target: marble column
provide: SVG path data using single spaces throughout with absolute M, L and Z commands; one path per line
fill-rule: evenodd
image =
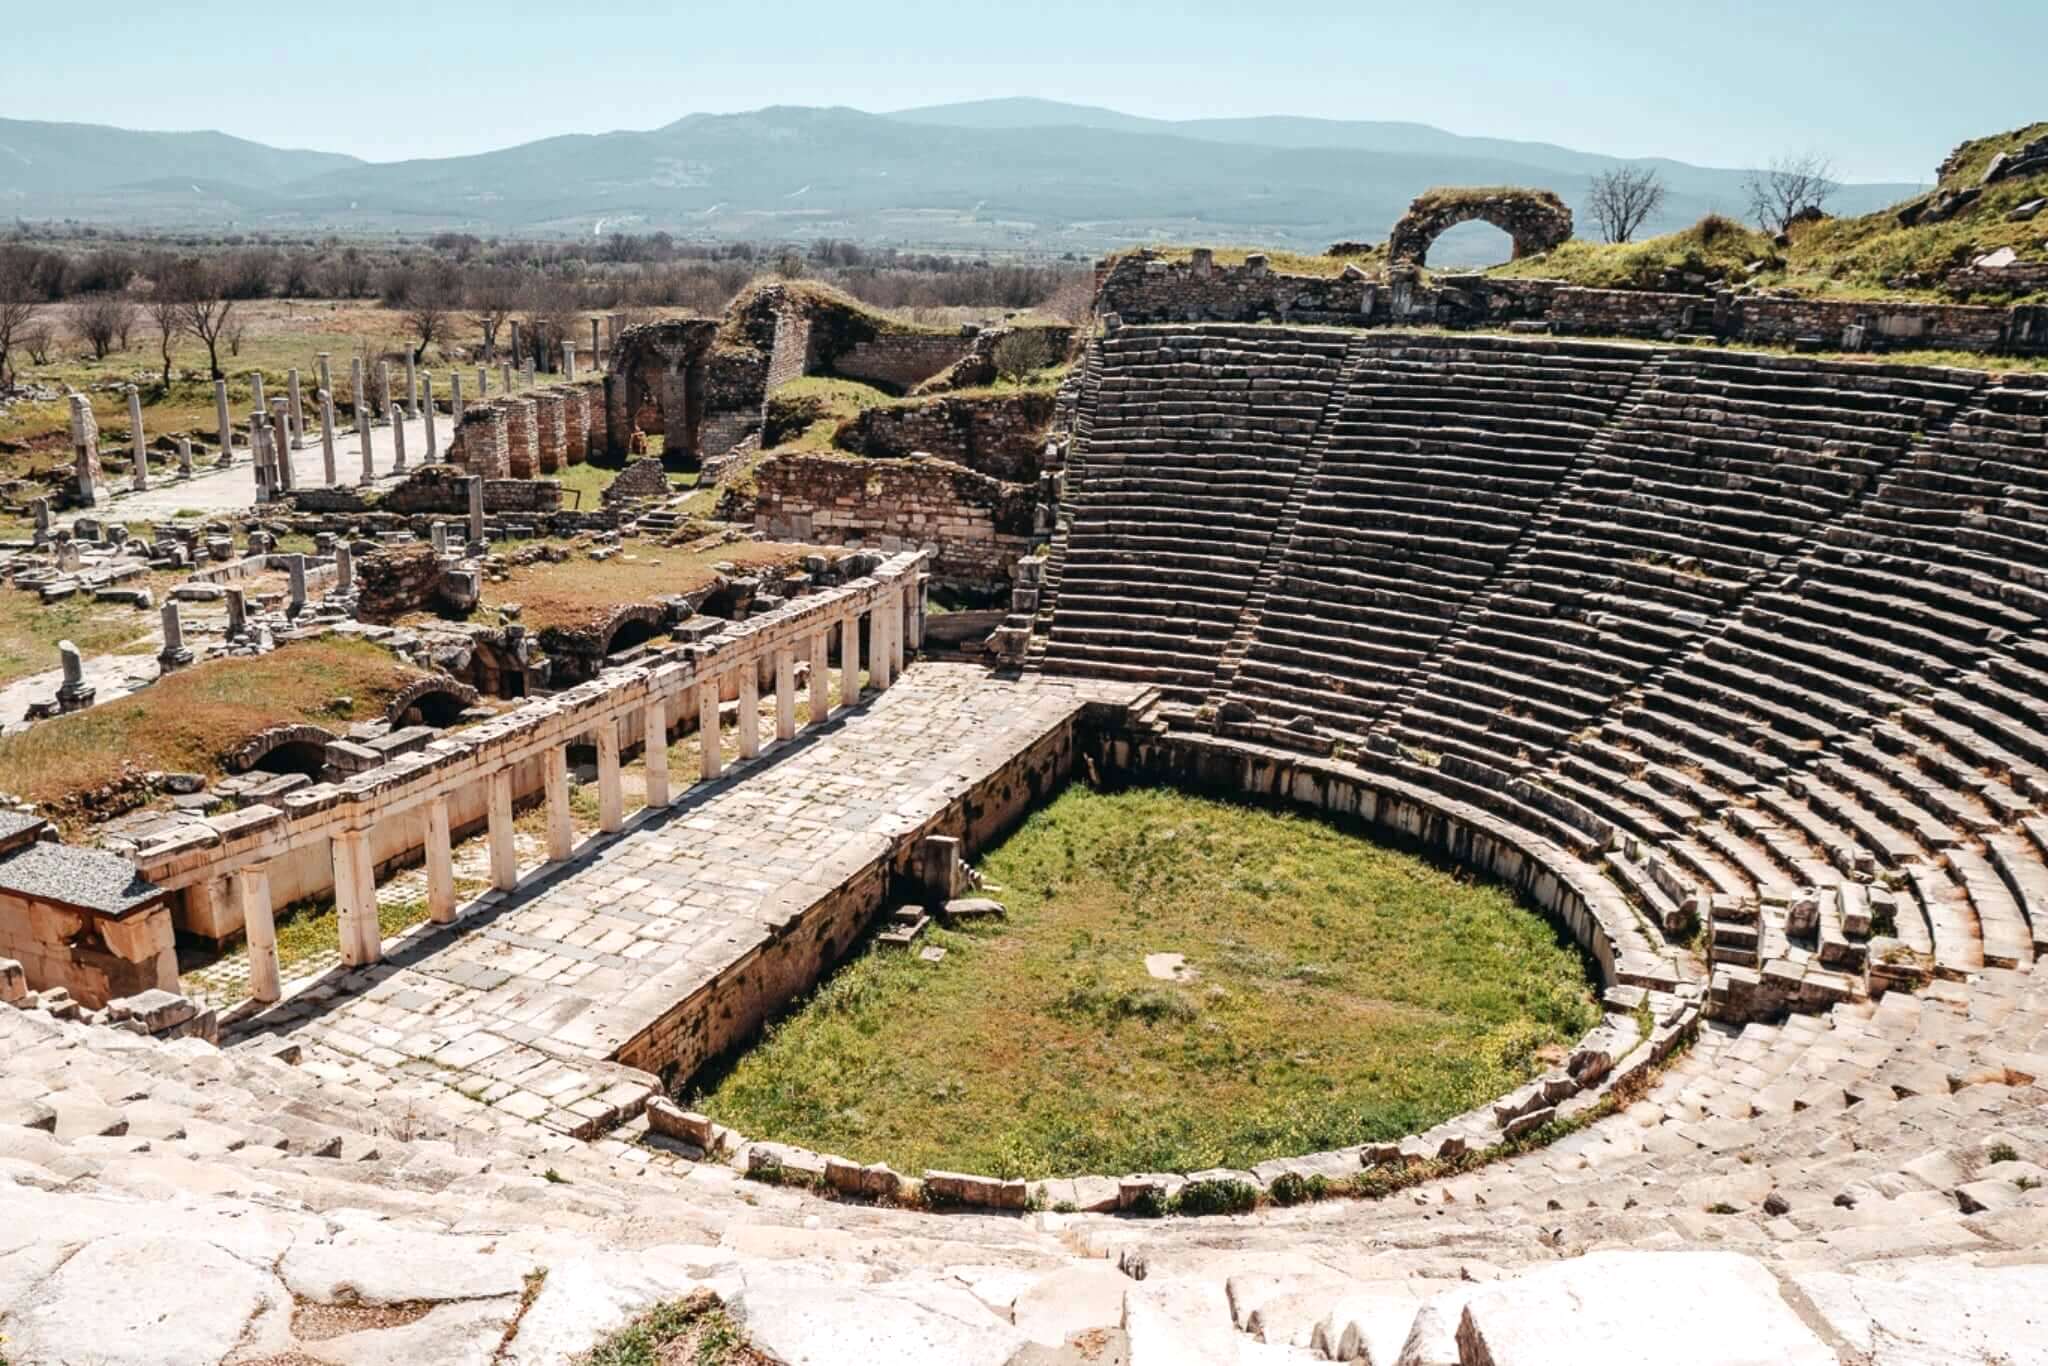
M 336 570 L 335 593 L 344 596 L 354 592 L 354 577 L 353 552 L 346 542 L 336 544 L 334 553 Z
M 266 501 L 276 496 L 275 485 L 276 478 L 269 455 L 268 415 L 260 410 L 252 410 L 249 420 L 249 431 L 257 501 Z
M 502 389 L 508 394 L 512 393 L 514 388 L 513 379 L 513 367 L 509 363 L 501 365 L 500 376 Z
M 125 390 L 131 423 L 131 448 L 133 464 L 133 487 L 139 491 L 148 489 L 147 443 L 144 428 L 139 388 L 134 385 L 127 385 Z
M 892 676 L 900 678 L 904 670 L 906 659 L 905 639 L 907 631 L 906 615 L 910 605 L 909 594 L 900 586 L 887 596 L 891 666 Z
M 742 759 L 756 758 L 760 751 L 759 704 L 759 661 L 747 661 L 741 665 L 738 686 L 738 714 L 739 754 Z
M 378 380 L 378 406 L 384 420 L 389 420 L 392 415 L 389 362 L 379 361 L 377 366 Z
M 794 653 L 790 647 L 776 649 L 774 657 L 776 700 L 776 737 L 778 741 L 790 741 L 796 734 L 795 715 Z
M 394 443 L 394 472 L 404 472 L 407 467 L 407 456 L 405 423 L 402 415 L 394 414 L 390 425 Z
M 718 778 L 722 771 L 721 738 L 719 720 L 719 686 L 714 680 L 700 683 L 698 691 L 699 721 L 700 772 L 702 779 L 711 780 Z
M 224 379 L 214 381 L 217 424 L 220 448 L 217 464 L 223 466 L 231 464 L 233 456 L 233 435 L 228 400 L 227 384 Z
M 451 426 L 459 429 L 464 415 L 465 407 L 461 370 L 451 371 L 450 381 L 451 385 Z
M 288 615 L 295 617 L 304 611 L 307 601 L 307 580 L 304 554 L 294 554 L 287 557 L 288 587 Z
M 331 840 L 334 884 L 341 954 L 345 965 L 357 967 L 375 963 L 382 958 L 382 932 L 378 921 L 374 868 L 366 832 L 350 831 L 335 834 Z
M 277 948 L 270 882 L 270 863 L 260 862 L 243 866 L 229 876 L 231 901 L 240 909 L 246 938 L 251 994 L 258 1003 L 269 1004 L 281 1000 L 281 968 Z
M 425 860 L 428 886 L 428 908 L 431 919 L 437 923 L 452 923 L 457 916 L 452 860 L 452 842 L 448 803 L 445 797 L 436 797 L 427 802 L 426 820 Z
M 489 776 L 487 825 L 491 876 L 494 886 L 500 890 L 513 890 L 517 885 L 519 875 L 514 831 L 511 774 L 508 768 L 502 768 Z
M 484 480 L 482 476 L 472 476 L 468 482 L 468 531 L 470 544 L 482 544 L 485 539 L 485 519 Z
M 174 598 L 163 602 L 160 612 L 162 647 L 158 655 L 161 671 L 165 673 L 192 663 L 194 653 L 184 645 L 180 603 Z
M 616 718 L 599 721 L 594 736 L 597 758 L 600 817 L 600 829 L 606 833 L 615 833 L 622 828 L 624 818 L 619 733 Z
M 374 417 L 366 408 L 364 396 L 362 367 L 359 359 L 352 362 L 352 378 L 355 384 L 352 408 L 357 432 L 361 467 L 359 486 L 370 486 L 374 481 L 373 435 Z
M 332 383 L 330 362 L 332 353 L 322 351 L 315 354 L 318 372 L 319 389 L 332 392 Z
M 435 463 L 439 453 L 437 426 L 431 374 L 422 377 L 420 399 L 423 404 L 422 413 L 424 420 L 425 449 L 424 458 L 427 464 Z
M 877 693 L 886 690 L 893 682 L 892 654 L 889 643 L 890 618 L 892 614 L 891 595 L 885 591 L 871 600 L 868 616 L 869 624 L 868 634 L 870 665 L 870 684 Z
M 192 445 L 189 437 L 181 436 L 178 441 L 178 473 L 180 478 L 191 478 L 194 474 Z
M 565 341 L 562 346 L 563 373 L 565 382 L 574 382 L 576 377 L 575 370 L 575 350 L 574 345 Z
M 671 789 L 668 756 L 667 701 L 663 696 L 655 696 L 646 703 L 643 713 L 643 750 L 647 804 L 651 808 L 663 808 L 671 803 Z
M 279 489 L 286 492 L 294 491 L 297 487 L 291 452 L 296 443 L 291 438 L 286 400 L 278 399 L 272 401 L 272 447 Z
M 809 726 L 815 727 L 826 723 L 832 709 L 829 675 L 829 628 L 818 630 L 810 639 L 810 667 L 808 684 L 810 709 Z
M 488 367 L 480 365 L 477 372 L 479 401 L 489 396 L 489 374 Z
M 252 371 L 250 375 L 252 400 L 252 405 L 266 412 L 268 411 L 268 405 L 266 401 L 262 376 L 260 372 Z
M 366 410 L 363 360 L 359 357 L 352 357 L 351 362 L 351 417 L 358 431 L 366 430 L 374 416 Z
M 405 416 L 416 418 L 419 414 L 420 393 L 417 374 L 415 352 L 408 347 L 405 360 L 407 402 Z
M 566 745 L 549 747 L 543 756 L 544 800 L 548 859 L 553 862 L 567 862 L 574 854 L 574 837 Z
M 591 364 L 594 371 L 598 367 L 600 358 L 600 320 L 594 317 L 590 321 L 591 336 L 590 349 Z
M 225 601 L 227 617 L 226 637 L 231 640 L 240 639 L 247 631 L 247 614 L 245 590 L 238 587 L 228 587 L 225 591 Z
M 850 613 L 841 621 L 841 704 L 850 707 L 858 701 L 861 691 L 860 668 L 860 624 L 858 613 Z
M 301 384 L 299 371 L 294 367 L 288 371 L 288 387 L 289 403 L 288 412 L 290 441 L 289 450 L 303 449 L 303 414 Z
M 507 319 L 506 325 L 509 329 L 509 338 L 508 355 L 514 362 L 518 359 L 520 351 L 519 325 L 517 319 Z M 509 391 L 510 386 L 508 381 L 507 387 Z
M 325 483 L 330 488 L 338 483 L 338 471 L 335 432 L 335 417 L 331 392 L 323 387 L 318 394 L 321 417 L 321 433 Z

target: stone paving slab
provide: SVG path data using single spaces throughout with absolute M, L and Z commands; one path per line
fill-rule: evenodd
M 269 1050 L 286 1036 L 322 1063 L 363 1082 L 385 1075 L 429 1075 L 510 1115 L 570 1132 L 605 1129 L 617 1118 L 607 1096 L 627 1072 L 605 1061 L 673 1006 L 768 938 L 771 922 L 802 910 L 889 852 L 898 837 L 922 824 L 1092 700 L 1126 701 L 1140 690 L 1130 685 L 1069 678 L 994 679 L 980 666 L 919 663 L 891 689 L 708 783 L 698 783 L 664 811 L 642 810 L 617 835 L 587 839 L 571 863 L 534 868 L 512 892 L 489 892 L 470 903 L 454 926 L 423 926 L 391 942 L 382 964 L 316 981 L 276 1006 L 230 1021 L 229 1040 Z

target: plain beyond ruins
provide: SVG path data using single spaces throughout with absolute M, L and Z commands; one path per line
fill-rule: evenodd
M 1545 187 L 1431 188 L 1386 235 L 1313 257 L 1224 246 L 1136 246 L 1076 273 L 1081 303 L 922 319 L 787 268 L 749 282 L 721 308 L 474 307 L 340 298 L 256 308 L 223 364 L 159 261 L 162 378 L 106 354 L 7 363 L 0 579 L 0 1364 L 393 1361 L 1091 1363 L 2048 1362 L 2048 866 L 2048 167 L 2041 125 L 1961 146 L 1922 198 L 1853 220 L 1810 206 L 1761 231 L 1717 217 L 1672 236 L 1592 244 L 1568 199 Z M 1883 288 L 1802 288 L 1800 263 L 1883 235 L 1894 258 L 1939 235 L 1945 274 Z M 1474 221 L 1505 233 L 1514 259 L 1486 270 L 1429 265 L 1438 237 Z M 1109 1118 L 1060 1109 L 1025 1055 L 1042 1044 L 1077 1093 L 1119 1095 Z M 1216 836 L 1256 816 L 1299 844 L 1263 860 Z M 427 336 L 353 343 L 404 312 Z M 1063 816 L 1065 794 L 1136 798 Z M 1333 868 L 1382 881 L 1339 897 Z

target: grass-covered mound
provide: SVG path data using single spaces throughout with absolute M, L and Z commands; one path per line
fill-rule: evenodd
M 1029 818 L 982 866 L 1010 909 L 1006 924 L 926 936 L 948 953 L 937 965 L 909 953 L 871 952 L 848 963 L 709 1086 L 695 1103 L 739 1131 L 914 1171 L 930 1167 L 1021 1177 L 1233 1166 L 1417 1131 L 1517 1085 L 1592 1024 L 1597 1013 L 1582 958 L 1553 926 L 1501 889 L 1315 819 L 1153 789 L 1104 794 L 1077 785 Z M 1148 974 L 1145 957 L 1184 953 L 1192 980 L 1161 980 Z

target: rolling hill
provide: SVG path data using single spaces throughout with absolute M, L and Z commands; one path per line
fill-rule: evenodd
M 1150 239 L 1246 241 L 1314 251 L 1339 238 L 1381 238 L 1412 197 L 1430 185 L 1520 183 L 1550 186 L 1578 205 L 1592 176 L 1617 159 L 1542 144 L 1464 137 L 1423 125 L 1270 118 L 1169 122 L 1038 100 L 998 100 L 877 115 L 844 108 L 774 107 L 736 115 L 693 114 L 658 129 L 556 137 L 471 156 L 373 164 L 327 154 L 276 150 L 216 134 L 154 134 L 76 125 L 0 121 L 0 209 L 27 219 L 69 217 L 118 225 L 290 232 L 479 231 L 574 235 L 660 228 L 694 239 L 804 240 L 826 236 L 922 248 L 1089 254 Z M 1653 232 L 1691 222 L 1709 209 L 1740 210 L 1740 172 L 1659 162 L 1673 193 Z M 1492 230 L 1475 225 L 1446 236 L 1432 258 L 1443 264 L 1483 262 L 1503 254 Z M 1917 186 L 1846 186 L 1837 207 L 1851 213 L 1898 200 Z

